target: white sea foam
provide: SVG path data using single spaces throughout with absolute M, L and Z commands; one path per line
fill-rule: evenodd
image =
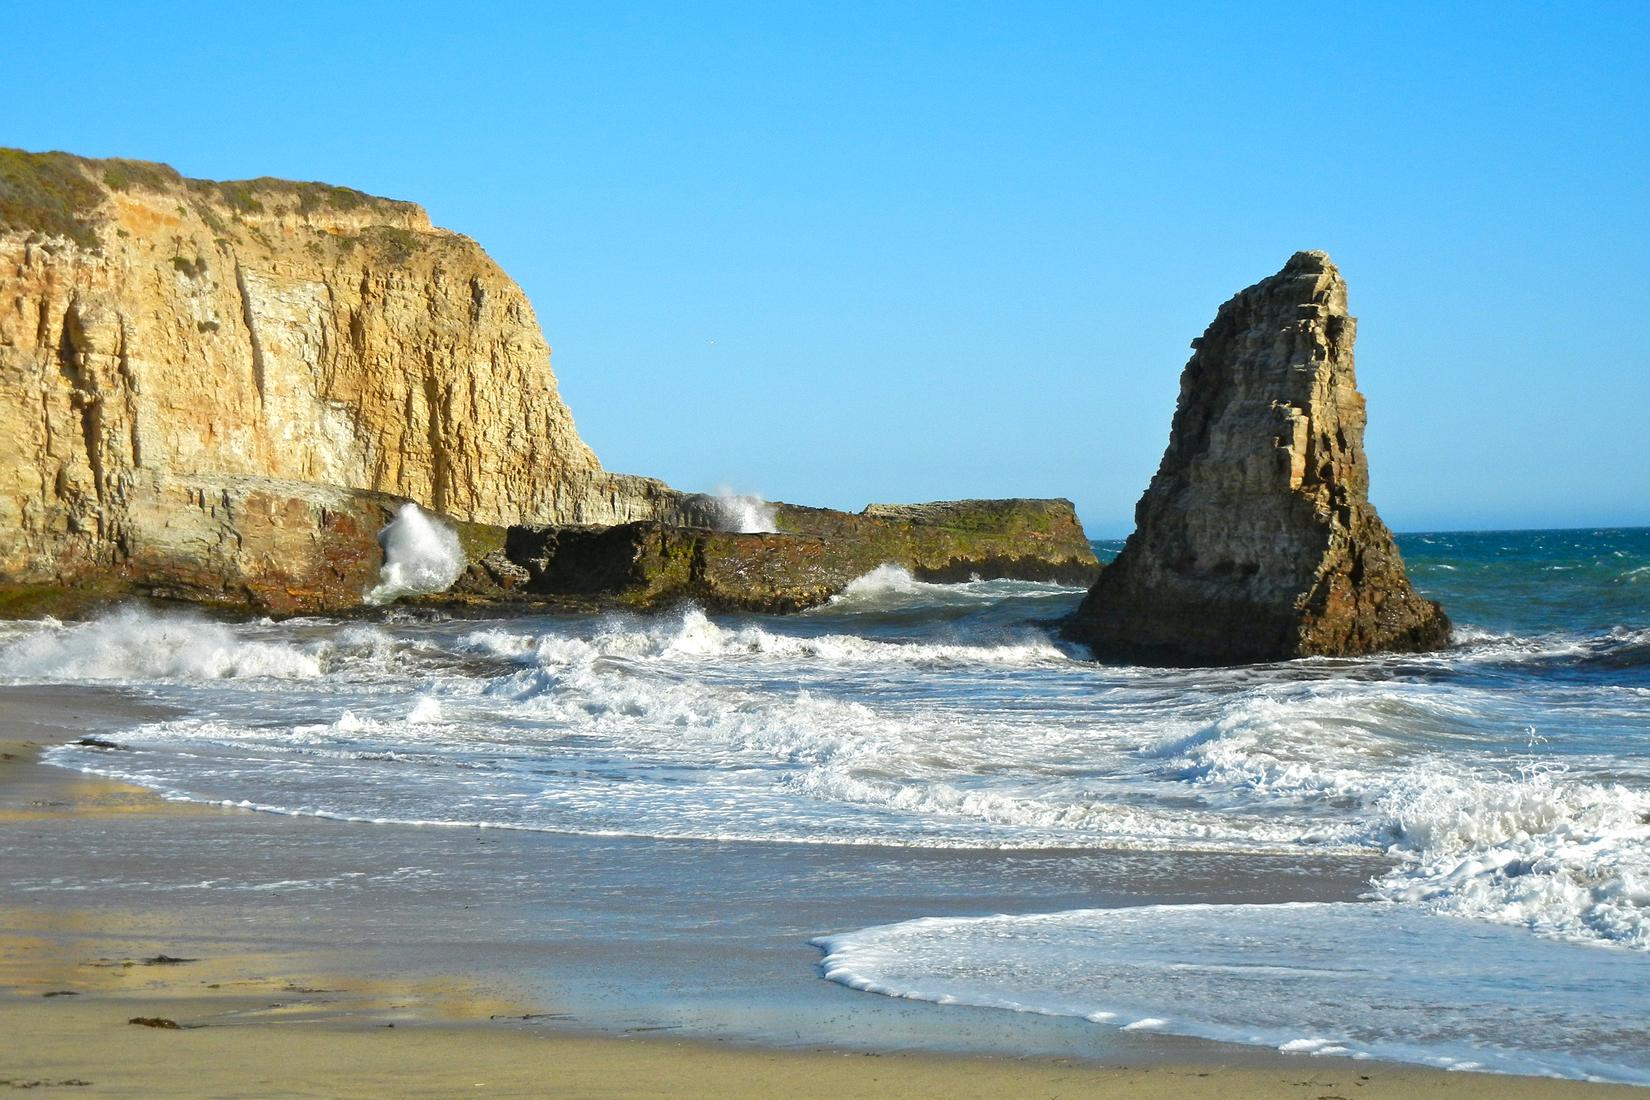
M 403 504 L 379 537 L 385 556 L 378 583 L 363 596 L 368 604 L 384 604 L 404 596 L 445 591 L 462 575 L 467 563 L 456 532 L 440 520 L 424 512 L 415 503 Z
M 1378 895 L 1440 912 L 1523 926 L 1546 935 L 1650 949 L 1650 794 L 1641 788 L 1588 779 L 1538 755 L 1539 743 L 1499 768 L 1441 746 L 1473 744 L 1482 720 L 1507 701 L 1463 688 L 1332 681 L 1263 690 L 1230 704 L 1218 721 L 1188 736 L 1167 739 L 1146 750 L 1162 757 L 1165 769 L 1190 783 L 1218 807 L 1270 805 L 1274 810 L 1339 807 L 1345 824 L 1328 834 L 1383 847 L 1398 863 L 1375 884 Z
M 1649 631 L 1533 638 L 1479 634 L 1446 656 L 1192 672 L 1102 667 L 1071 660 L 1043 633 L 1030 628 L 948 638 L 943 622 L 914 633 L 897 617 L 888 635 L 816 631 L 837 619 L 732 624 L 691 608 L 660 617 L 442 627 L 255 623 L 232 627 L 195 618 L 128 612 L 89 624 L 32 624 L 0 634 L 0 674 L 16 679 L 94 679 L 189 684 L 241 678 L 284 691 L 325 678 L 283 725 L 244 687 L 176 701 L 219 711 L 220 721 L 138 730 L 119 764 L 88 749 L 59 749 L 53 758 L 85 767 L 138 769 L 129 777 L 183 795 L 371 820 L 433 821 L 658 836 L 985 847 L 1061 846 L 1256 851 L 1388 852 L 1395 863 L 1373 889 L 1408 906 L 1521 926 L 1551 936 L 1650 948 L 1650 770 L 1623 756 L 1547 758 L 1538 738 L 1507 744 L 1534 707 L 1631 732 L 1642 727 L 1646 690 L 1632 685 L 1549 687 L 1539 703 L 1499 688 L 1500 666 L 1479 686 L 1461 679 L 1474 666 L 1586 661 L 1631 652 Z M 930 587 L 891 570 L 868 576 L 856 594 L 877 601 Z M 352 779 L 351 765 L 411 764 L 366 783 Z M 279 774 L 270 762 L 298 759 L 336 772 Z M 188 744 L 191 757 L 169 759 L 167 747 Z M 452 797 L 452 776 L 464 775 L 464 798 Z
M 1533 940 L 1514 929 L 1442 917 L 1387 903 L 1151 906 L 976 918 L 928 918 L 819 938 L 822 976 L 851 988 L 911 999 L 1075 1017 L 1126 1030 L 1153 1029 L 1229 1042 L 1271 1046 L 1291 1054 L 1372 1056 L 1453 1068 L 1471 1065 L 1506 1072 L 1650 1084 L 1650 954 Z
M 1128 788 L 1088 778 L 1128 765 L 1135 738 L 1126 722 L 1107 731 L 1075 712 L 1069 721 L 1045 717 L 1008 735 L 996 707 L 934 707 L 930 701 L 879 700 L 889 667 L 916 675 L 959 676 L 977 688 L 995 680 L 1010 697 L 1023 691 L 1019 677 L 1087 675 L 1038 634 L 997 646 L 903 643 L 848 636 L 798 637 L 751 627 L 725 629 L 691 608 L 663 620 L 618 617 L 586 636 L 489 628 L 455 637 L 458 650 L 511 660 L 519 670 L 484 681 L 448 677 L 406 696 L 355 695 L 326 721 L 283 726 L 260 721 L 171 722 L 135 731 L 116 767 L 149 769 L 120 776 L 215 801 L 246 801 L 359 820 L 431 821 L 678 837 L 994 847 L 1061 846 L 1182 847 L 1278 851 L 1302 842 L 1332 846 L 1335 832 L 1291 815 L 1195 814 L 1130 797 Z M 433 769 L 426 780 L 404 769 L 373 784 L 318 776 L 317 760 L 409 762 Z M 478 772 L 474 799 L 452 798 L 452 767 Z M 102 769 L 112 760 L 71 748 L 58 757 Z M 150 756 L 147 746 L 188 748 L 188 760 Z M 304 761 L 304 770 L 269 770 L 270 757 Z M 866 684 L 866 698 L 840 692 L 844 679 Z M 591 783 L 595 775 L 611 775 L 619 784 Z M 390 650 L 397 665 L 411 654 Z
M 1455 648 L 1446 654 L 1420 659 L 1435 662 L 1470 662 L 1476 664 L 1510 664 L 1548 662 L 1592 655 L 1603 645 L 1609 645 L 1608 639 L 1595 634 L 1559 631 L 1535 634 L 1521 634 L 1505 631 L 1496 631 L 1465 625 L 1457 625 L 1454 629 Z
M 1583 942 L 1606 942 L 1650 950 L 1650 795 L 1620 785 L 1578 782 L 1556 769 L 1527 766 L 1522 775 L 1495 779 L 1407 775 L 1379 800 L 1383 809 L 1397 824 L 1398 840 L 1391 850 L 1403 862 L 1376 884 L 1380 895 L 1436 911 L 1523 926 L 1537 932 Z
M 1540 795 L 1520 791 L 1519 780 L 1456 766 L 1430 747 L 1472 739 L 1487 702 L 1461 689 L 1341 679 L 1272 683 L 1252 672 L 1233 672 L 1224 700 L 1167 679 L 1161 693 L 1073 702 L 1006 733 L 1001 705 L 946 707 L 887 695 L 891 667 L 918 676 L 967 676 L 972 693 L 999 682 L 1007 700 L 1022 693 L 1021 676 L 1049 677 L 1050 703 L 1094 675 L 1033 631 L 996 645 L 892 641 L 840 634 L 812 636 L 717 623 L 693 608 L 660 618 L 613 617 L 593 631 L 524 631 L 495 626 L 454 636 L 455 651 L 511 662 L 519 671 L 481 681 L 464 674 L 406 696 L 361 696 L 327 722 L 281 727 L 225 724 L 186 737 L 178 725 L 157 730 L 152 739 L 364 761 L 417 753 L 426 763 L 499 768 L 500 789 L 516 799 L 527 793 L 491 753 L 576 762 L 584 745 L 618 775 L 667 764 L 679 778 L 667 787 L 558 788 L 539 809 L 501 817 L 481 798 L 465 821 L 656 835 L 997 847 L 1053 845 L 1277 851 L 1305 845 L 1326 850 L 1387 849 L 1401 862 L 1380 887 L 1388 896 L 1570 935 L 1644 942 L 1635 801 L 1550 774 Z M 377 685 L 427 657 L 374 627 L 356 625 L 321 640 L 274 650 L 306 674 Z M 436 796 L 426 808 L 396 807 L 396 799 L 423 797 L 392 785 L 384 802 L 339 802 L 330 809 L 351 818 L 429 821 L 457 811 Z M 205 658 L 185 665 L 183 676 L 210 674 L 230 656 L 266 651 L 220 627 Z M 1624 844 L 1613 863 L 1594 845 L 1567 863 L 1556 858 L 1593 822 Z M 1457 818 L 1487 829 L 1505 802 L 1507 825 L 1493 835 L 1447 830 Z M 1547 800 L 1564 812 L 1581 803 L 1593 808 L 1561 836 Z M 260 780 L 238 763 L 217 798 Z M 110 676 L 164 675 L 164 667 L 114 663 Z M 1608 875 L 1583 894 L 1570 882 L 1603 869 Z M 133 637 L 134 655 L 148 661 L 164 651 Z M 550 742 L 523 737 L 522 727 L 557 731 Z M 314 784 L 299 799 L 335 798 Z M 1522 845 L 1518 861 L 1503 858 L 1508 843 Z M 201 632 L 179 628 L 175 636 L 199 643 Z M 1519 904 L 1497 903 L 1510 890 Z
M 405 696 L 358 695 L 325 723 L 161 728 L 133 739 L 349 761 L 414 759 L 422 766 L 499 767 L 493 752 L 577 759 L 559 737 L 576 737 L 618 774 L 667 764 L 689 784 L 589 789 L 576 782 L 535 789 L 501 773 L 498 792 L 515 799 L 552 790 L 536 809 L 480 796 L 460 814 L 431 784 L 429 806 L 397 805 L 423 796 L 393 785 L 381 801 L 311 783 L 287 796 L 308 810 L 370 820 L 439 820 L 445 814 L 475 823 L 680 836 L 972 846 L 1095 845 L 1277 851 L 1305 845 L 1327 850 L 1387 849 L 1398 862 L 1376 887 L 1387 898 L 1574 938 L 1650 947 L 1650 804 L 1634 790 L 1544 768 L 1506 775 L 1441 754 L 1438 746 L 1472 744 L 1500 701 L 1458 686 L 1336 679 L 1274 682 L 1235 672 L 1224 700 L 1166 682 L 1161 703 L 1148 692 L 1136 711 L 1122 697 L 1041 714 L 1006 737 L 1000 706 L 936 708 L 881 699 L 890 667 L 915 675 L 967 675 L 975 693 L 997 680 L 1014 695 L 1018 676 L 1055 676 L 1075 690 L 1091 673 L 1033 631 L 996 645 L 912 642 L 723 625 L 692 608 L 664 618 L 614 617 L 592 632 L 524 631 L 495 626 L 455 636 L 455 651 L 514 662 L 519 671 L 485 681 L 462 676 Z M 343 626 L 302 644 L 256 640 L 279 629 L 266 624 L 235 628 L 191 618 L 129 612 L 87 625 L 44 624 L 0 647 L 0 668 L 15 677 L 195 681 L 232 677 L 319 678 L 377 693 L 419 661 L 440 657 L 368 625 Z M 148 774 L 179 793 L 207 782 L 208 765 L 198 758 Z M 221 798 L 268 782 L 236 758 L 208 793 Z M 558 731 L 554 742 L 522 741 L 521 724 Z
M 745 658 L 767 662 L 799 662 L 847 665 L 904 665 L 935 666 L 996 665 L 1017 666 L 1070 665 L 1072 660 L 1041 631 L 1028 627 L 995 644 L 951 644 L 879 640 L 851 634 L 801 635 L 775 632 L 756 626 L 722 626 L 694 606 L 651 619 L 627 618 L 611 620 L 588 639 L 555 632 L 536 639 L 495 629 L 467 634 L 465 643 L 500 656 L 521 656 L 532 651 L 541 665 L 553 666 L 592 661 L 599 657 L 702 663 L 725 658 Z

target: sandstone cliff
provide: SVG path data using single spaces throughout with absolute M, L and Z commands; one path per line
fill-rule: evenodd
M 606 474 L 578 435 L 551 373 L 550 354 L 524 294 L 472 240 L 432 225 L 422 208 L 337 187 L 268 179 L 223 183 L 186 179 L 162 164 L 0 151 L 0 581 L 54 585 L 131 583 L 147 590 L 292 610 L 353 604 L 378 567 L 375 533 L 400 497 L 466 522 L 610 523 L 650 517 L 672 493 L 660 483 Z
M 1353 353 L 1355 321 L 1347 312 L 1347 284 L 1324 252 L 1301 252 L 1281 272 L 1245 290 L 1222 306 L 1184 370 L 1169 446 L 1136 511 L 1137 526 L 1118 559 L 1104 570 L 1068 629 L 1101 656 L 1170 664 L 1218 664 L 1390 650 L 1427 650 L 1447 644 L 1450 625 L 1439 607 L 1414 593 L 1390 533 L 1368 500 L 1368 469 L 1363 449 L 1365 403 L 1355 384 Z

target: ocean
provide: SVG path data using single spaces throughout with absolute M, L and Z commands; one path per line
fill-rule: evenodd
M 50 764 L 145 786 L 173 799 L 350 823 L 354 837 L 399 827 L 668 843 L 670 851 L 748 852 L 747 874 L 781 881 L 762 852 L 820 853 L 791 867 L 921 866 L 928 853 L 965 855 L 968 870 L 922 883 L 922 912 L 884 921 L 900 883 L 844 875 L 828 914 L 767 981 L 828 982 L 905 1001 L 1083 1021 L 1087 1027 L 1453 1067 L 1650 1083 L 1650 529 L 1413 534 L 1398 539 L 1417 588 L 1442 602 L 1456 623 L 1456 646 L 1441 654 L 1307 660 L 1223 670 L 1100 666 L 1050 629 L 1083 595 L 1060 585 L 990 580 L 938 587 L 883 566 L 823 608 L 790 617 L 709 615 L 690 606 L 664 614 L 467 619 L 389 607 L 369 619 L 224 622 L 194 612 L 125 608 L 89 621 L 0 624 L 0 677 L 7 685 L 99 683 L 169 711 L 111 735 L 119 750 L 67 744 L 48 751 Z M 1196 901 L 1161 904 L 1162 879 L 1215 861 L 1227 885 Z M 1327 866 L 1360 868 L 1355 884 L 1306 901 L 1254 883 L 1314 879 Z M 1100 865 L 1153 868 L 1132 904 L 1127 881 L 1085 895 L 1081 877 Z M 1058 906 L 1023 885 L 1029 863 L 1062 881 Z M 78 888 L 14 871 L 10 892 Z

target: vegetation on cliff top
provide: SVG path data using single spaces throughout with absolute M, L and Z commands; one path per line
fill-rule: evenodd
M 155 191 L 162 191 L 181 186 L 184 181 L 180 173 L 167 164 L 117 158 L 102 161 L 101 179 L 109 189 L 117 191 L 128 191 L 138 187 Z
M 105 190 L 85 171 L 83 158 L 60 152 L 31 153 L 20 150 L 0 148 L 0 227 L 15 231 L 67 238 L 84 248 L 95 249 L 99 243 L 89 217 L 105 197 Z
M 342 212 L 371 209 L 405 218 L 418 209 L 415 203 L 377 197 L 350 188 L 318 182 L 283 180 L 271 176 L 245 180 L 219 181 L 188 179 L 183 181 L 190 191 L 199 196 L 219 201 L 241 214 L 265 213 L 273 206 L 293 209 L 302 215 L 322 211 Z
M 186 178 L 166 164 L 119 158 L 96 160 L 58 151 L 39 153 L 0 147 L 0 229 L 68 239 L 86 249 L 97 250 L 97 211 L 111 192 L 187 190 L 202 216 L 217 229 L 222 223 L 207 207 L 222 204 L 239 216 L 269 212 L 378 212 L 394 223 L 418 214 L 415 203 L 372 196 L 354 189 L 318 182 L 292 181 L 268 177 L 224 182 Z M 402 251 L 410 251 L 414 234 L 391 224 L 398 234 L 390 243 Z

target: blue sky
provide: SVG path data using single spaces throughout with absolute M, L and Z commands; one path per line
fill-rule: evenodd
M 478 239 L 528 291 L 554 350 L 555 370 L 581 430 L 607 466 L 702 490 L 724 483 L 785 500 L 856 508 L 869 501 L 1016 495 L 1068 495 L 1095 536 L 1123 535 L 1165 443 L 1187 345 L 1230 294 L 1274 271 L 1298 248 L 1328 249 L 1351 282 L 1376 505 L 1397 530 L 1650 523 L 1650 7 L 1641 4 L 1085 5 L 171 5 L 7 5 L 5 145 L 163 160 L 192 176 L 316 178 L 423 203 L 437 222 Z

